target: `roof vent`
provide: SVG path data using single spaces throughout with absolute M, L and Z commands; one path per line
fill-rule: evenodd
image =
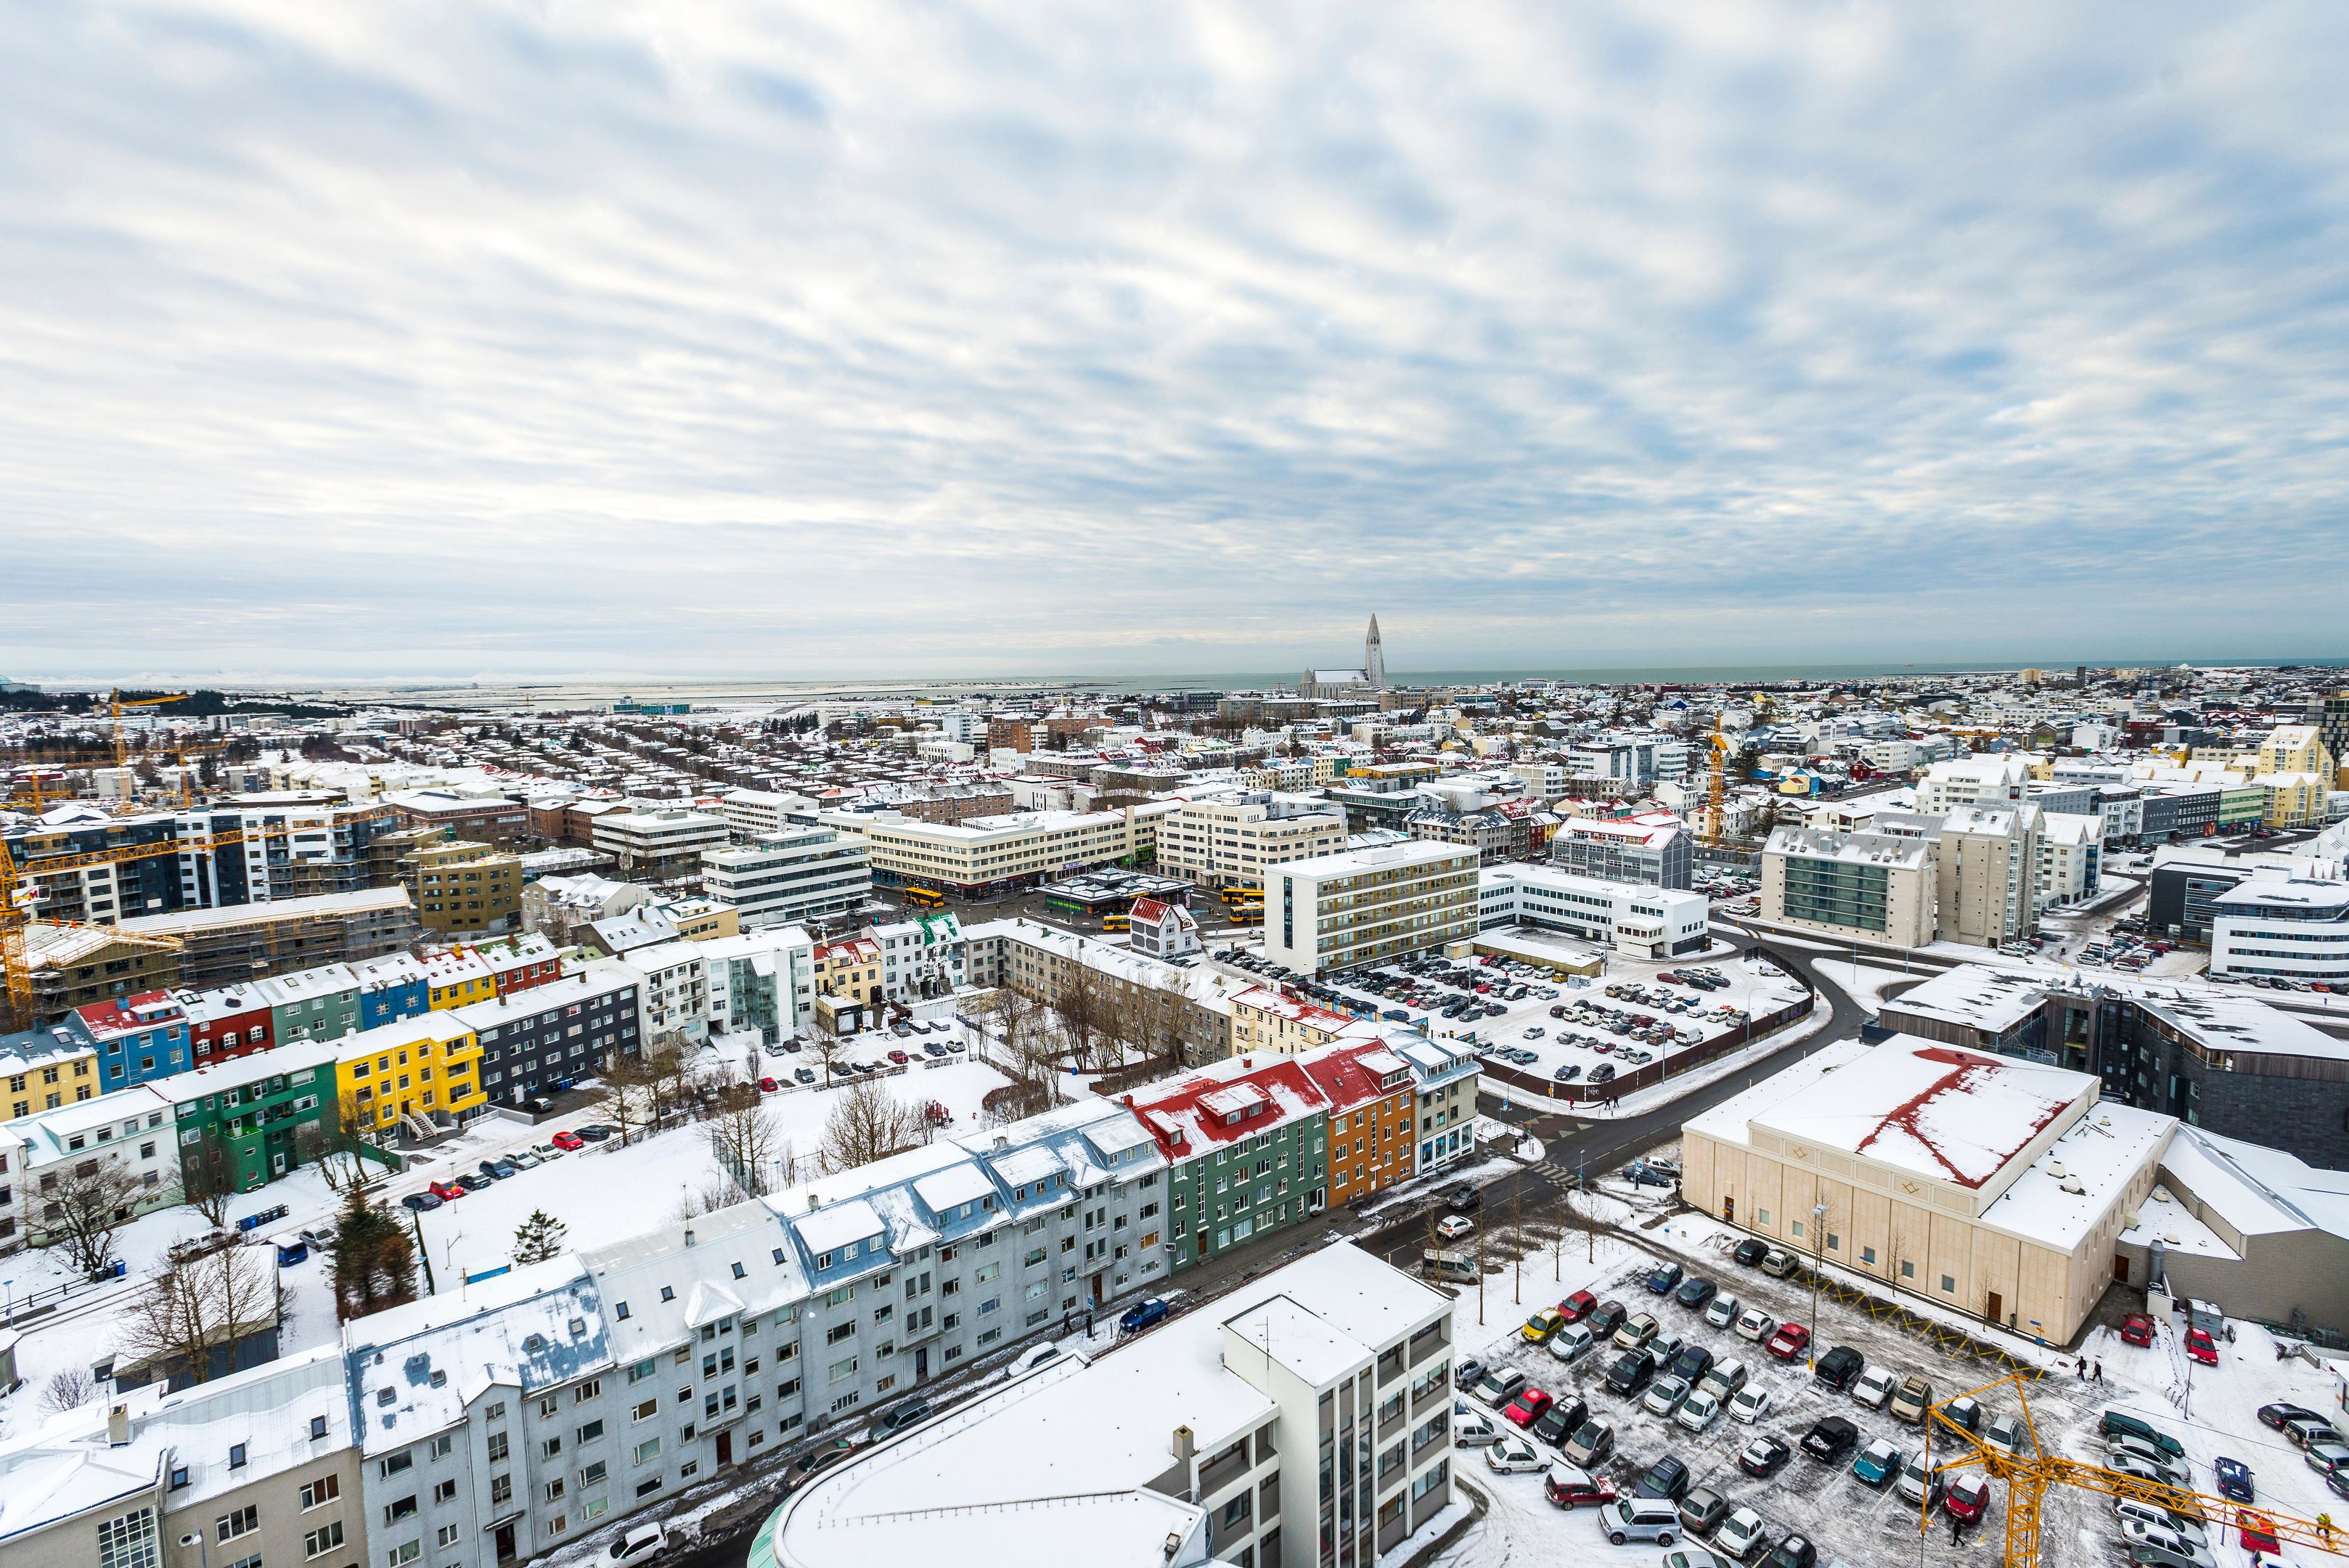
M 2061 1163 L 2051 1161 L 2047 1168 L 2047 1171 L 2050 1176 L 2061 1179 L 2065 1179 L 2068 1173 Z
M 2075 1179 L 2065 1179 L 2060 1185 L 2062 1190 L 2066 1193 L 2075 1195 L 2085 1195 L 2086 1191 L 2085 1186 Z
M 2165 1187 L 2158 1185 L 2151 1190 L 2150 1197 L 2155 1202 L 2168 1203 L 2174 1200 L 2171 1195 Z

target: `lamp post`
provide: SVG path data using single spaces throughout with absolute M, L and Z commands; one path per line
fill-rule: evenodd
M 1810 1340 L 1806 1345 L 1806 1362 L 1815 1371 L 1816 1363 L 1816 1314 L 1823 1254 L 1823 1240 L 1817 1232 L 1829 1206 L 1822 1201 L 1816 1204 L 1811 1211 L 1811 1226 L 1814 1254 L 1814 1265 L 1811 1271 L 1813 1282 L 1810 1318 Z

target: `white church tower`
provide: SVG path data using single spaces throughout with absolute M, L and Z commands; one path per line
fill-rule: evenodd
M 1375 690 L 1384 690 L 1386 681 L 1380 630 L 1374 613 L 1370 619 L 1366 637 L 1363 667 L 1369 685 Z

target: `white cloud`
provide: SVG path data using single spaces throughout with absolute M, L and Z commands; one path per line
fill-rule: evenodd
M 1279 669 L 1347 647 L 1376 607 L 1397 668 L 2343 651 L 2344 150 L 2330 74 L 2349 26 L 2337 8 L 1640 6 L 1484 8 L 247 4 L 36 6 L 0 13 L 0 399 L 9 436 L 0 668 L 19 674 L 171 668 L 364 673 L 616 670 L 765 674 Z

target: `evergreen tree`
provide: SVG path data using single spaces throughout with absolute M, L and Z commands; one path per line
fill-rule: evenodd
M 413 1244 L 409 1234 L 397 1219 L 362 1189 L 349 1190 L 329 1249 L 338 1317 L 347 1321 L 414 1299 L 416 1266 Z
M 564 1222 L 548 1215 L 542 1210 L 535 1210 L 516 1231 L 512 1254 L 514 1264 L 521 1265 L 547 1261 L 557 1256 L 564 1250 L 567 1229 Z

